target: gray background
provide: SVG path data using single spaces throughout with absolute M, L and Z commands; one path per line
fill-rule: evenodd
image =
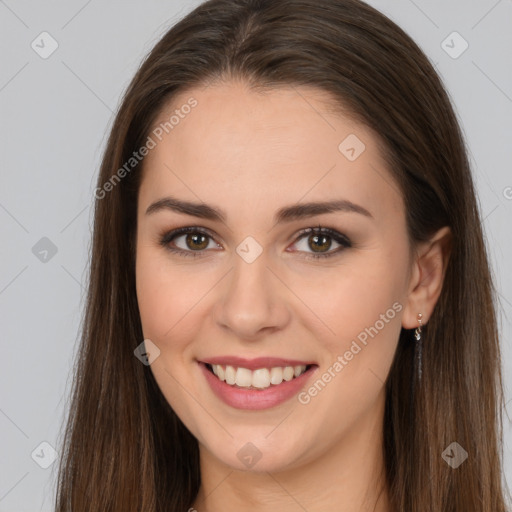
M 120 97 L 142 59 L 167 28 L 200 2 L 184 1 L 139 1 L 55 0 L 47 2 L 0 0 L 0 119 L 0 225 L 2 230 L 0 284 L 1 339 L 0 378 L 0 433 L 1 439 L 0 512 L 51 511 L 57 464 L 44 469 L 39 465 L 51 462 L 51 449 L 43 441 L 57 448 L 72 376 L 72 367 L 84 297 L 84 287 L 92 219 L 93 193 L 102 150 Z M 511 344 L 512 276 L 507 261 L 512 261 L 511 223 L 512 211 L 512 127 L 512 1 L 373 0 L 369 2 L 404 28 L 421 46 L 439 70 L 452 97 L 469 145 L 483 217 L 483 222 L 501 303 L 499 310 L 509 415 L 512 408 L 512 348 Z M 512 425 L 505 415 L 505 479 L 512 485 Z M 46 30 L 59 46 L 46 60 L 39 55 L 52 49 L 49 36 L 38 36 Z M 459 56 L 465 42 L 457 36 L 449 36 L 456 30 L 470 46 Z

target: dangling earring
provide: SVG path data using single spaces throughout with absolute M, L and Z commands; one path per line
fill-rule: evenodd
M 419 324 L 415 331 L 414 335 L 416 340 L 416 348 L 417 360 L 418 376 L 421 380 L 422 370 L 422 341 L 421 337 L 422 327 L 422 315 L 423 314 L 419 313 L 417 319 Z

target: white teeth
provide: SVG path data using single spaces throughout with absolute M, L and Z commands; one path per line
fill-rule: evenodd
M 225 382 L 230 385 L 236 385 L 240 387 L 251 387 L 261 389 L 267 388 L 271 385 L 278 385 L 285 381 L 289 381 L 301 375 L 306 369 L 306 365 L 299 365 L 294 367 L 290 366 L 283 367 L 263 368 L 252 371 L 248 369 L 240 367 L 236 368 L 232 366 L 211 365 L 213 372 L 220 380 Z
M 252 373 L 250 370 L 243 368 L 238 368 L 236 374 L 236 384 L 241 387 L 248 387 L 252 385 Z
M 227 384 L 234 385 L 235 383 L 236 378 L 236 374 L 235 369 L 231 366 L 226 366 L 225 375 L 225 380 Z
M 252 372 L 252 386 L 258 388 L 266 388 L 270 386 L 270 373 L 268 369 L 264 368 L 265 369 L 258 369 Z
M 283 378 L 285 381 L 289 381 L 293 379 L 294 375 L 294 368 L 290 366 L 288 366 L 284 368 L 283 373 Z
M 280 384 L 283 380 L 283 371 L 281 367 L 275 367 L 270 370 L 270 380 L 271 384 L 276 385 Z

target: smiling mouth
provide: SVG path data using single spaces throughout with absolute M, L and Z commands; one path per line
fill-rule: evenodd
M 274 386 L 279 386 L 283 382 L 287 382 L 299 377 L 311 369 L 317 366 L 313 364 L 292 366 L 279 366 L 267 368 L 261 368 L 254 370 L 236 366 L 205 363 L 206 368 L 221 381 L 236 388 L 263 390 Z

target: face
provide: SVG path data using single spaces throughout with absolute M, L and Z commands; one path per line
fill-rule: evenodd
M 407 297 L 410 262 L 403 201 L 378 149 L 376 135 L 347 117 L 328 112 L 322 91 L 306 88 L 279 88 L 263 94 L 250 91 L 243 83 L 233 82 L 191 90 L 176 97 L 155 123 L 138 198 L 136 280 L 143 334 L 161 351 L 150 367 L 164 396 L 210 458 L 236 469 L 270 471 L 292 468 L 346 448 L 352 437 L 377 426 L 382 417 L 385 384 L 401 329 L 402 309 Z

